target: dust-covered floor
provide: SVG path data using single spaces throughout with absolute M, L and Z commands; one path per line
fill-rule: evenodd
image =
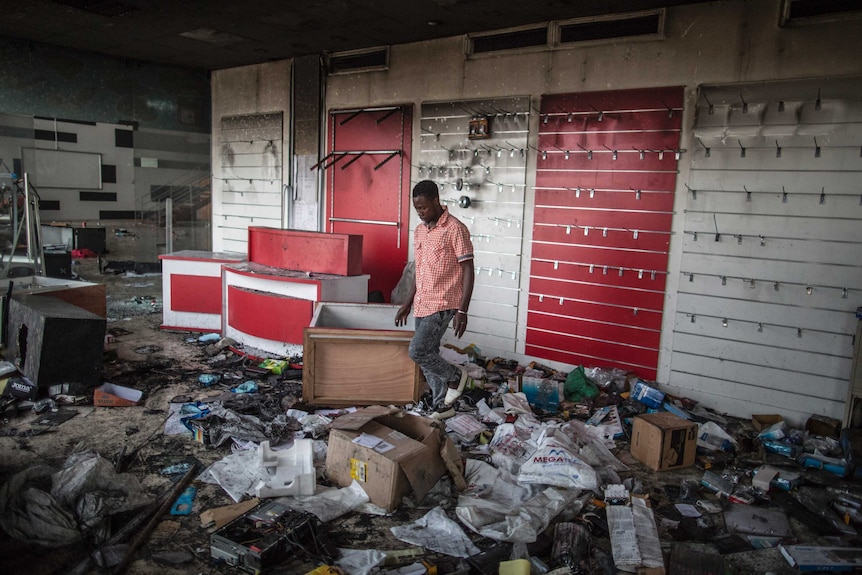
M 109 252 L 101 259 L 79 259 L 74 271 L 84 280 L 107 285 L 108 318 L 102 380 L 143 391 L 142 400 L 134 407 L 95 407 L 90 403 L 62 407 L 76 412 L 75 416 L 56 426 L 39 425 L 36 414 L 23 411 L 2 421 L 0 429 L 0 479 L 5 485 L 16 473 L 43 465 L 58 471 L 72 453 L 93 452 L 137 478 L 151 499 L 166 492 L 178 477 L 164 474 L 171 466 L 195 462 L 199 471 L 231 454 L 230 442 L 218 448 L 193 440 L 188 434 L 166 435 L 164 431 L 172 403 L 202 401 L 221 395 L 229 387 L 248 380 L 247 364 L 238 356 L 213 354 L 195 333 L 161 331 L 161 275 L 102 273 L 109 261 L 128 261 L 141 252 L 135 244 L 148 229 L 129 234 L 107 234 Z M 656 473 L 632 458 L 626 437 L 619 440 L 614 454 L 628 469 L 618 474 L 634 490 L 647 497 L 655 513 L 666 563 L 677 566 L 676 573 L 795 573 L 775 547 L 758 548 L 725 529 L 723 511 L 743 504 L 720 499 L 700 483 L 707 469 L 748 486 L 753 470 L 766 463 L 789 469 L 795 462 L 765 451 L 752 440 L 756 436 L 748 423 L 728 418 L 728 430 L 740 441 L 736 453 L 717 452 L 699 457 L 695 467 Z M 201 526 L 200 516 L 203 511 L 234 503 L 220 486 L 195 480 L 196 493 L 190 515 L 161 515 L 124 572 L 139 575 L 205 573 L 241 573 L 237 569 L 211 560 L 210 532 Z M 424 502 L 407 500 L 388 516 L 351 512 L 323 525 L 322 536 L 335 548 L 392 550 L 415 548 L 391 535 L 390 527 L 409 524 L 439 505 L 453 518 L 457 496 L 450 477 L 446 476 Z M 47 575 L 70 573 L 90 552 L 89 543 L 47 546 L 11 538 L 0 531 L 0 569 L 4 573 Z M 784 493 L 773 493 L 768 505 L 787 514 L 793 535 L 783 540 L 824 545 L 860 546 L 853 534 L 836 532 L 824 513 L 817 514 Z M 615 574 L 610 557 L 610 542 L 601 508 L 587 497 L 585 508 L 564 511 L 558 516 L 590 528 L 591 564 L 586 572 Z M 818 506 L 816 494 L 830 490 L 856 494 L 856 485 L 825 471 L 804 471 L 804 481 L 812 507 Z M 300 407 L 301 382 L 265 376 L 257 380 L 263 391 L 277 397 L 283 407 Z M 486 572 L 455 558 L 419 549 L 418 554 L 437 566 L 437 573 L 496 573 L 495 559 L 488 559 Z M 267 573 L 307 573 L 318 565 L 299 556 L 271 569 Z M 548 562 L 553 534 L 551 529 L 528 548 L 531 555 Z M 472 542 L 482 551 L 499 548 L 498 542 L 465 529 Z M 111 533 L 116 533 L 138 513 L 131 511 L 114 516 Z M 677 503 L 699 503 L 699 518 L 681 516 Z M 220 385 L 205 387 L 198 376 L 218 372 L 223 378 Z M 71 390 L 91 398 L 93 389 Z M 87 572 L 106 573 L 111 571 L 93 566 Z M 138 529 L 127 538 L 134 541 Z M 478 446 L 474 441 L 464 451 Z M 512 546 L 503 546 L 504 556 Z

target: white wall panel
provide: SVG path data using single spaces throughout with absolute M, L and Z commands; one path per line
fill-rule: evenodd
M 858 185 L 862 170 L 862 99 L 862 82 L 845 80 L 820 80 L 701 87 L 694 133 L 698 146 L 688 179 L 669 385 L 683 395 L 690 394 L 740 415 L 749 415 L 765 403 L 794 412 L 797 425 L 813 412 L 842 419 L 852 361 L 856 309 L 862 302 L 862 197 Z

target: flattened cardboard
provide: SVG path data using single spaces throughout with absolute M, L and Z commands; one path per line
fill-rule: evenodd
M 634 417 L 630 450 L 633 457 L 656 471 L 685 468 L 694 465 L 698 427 L 696 423 L 689 421 L 667 412 L 651 413 Z
M 400 410 L 377 406 L 372 406 L 340 417 L 331 424 L 326 465 L 327 476 L 339 486 L 348 486 L 355 478 L 366 492 L 372 502 L 390 511 L 398 507 L 402 498 L 412 492 L 419 502 L 447 470 L 440 454 L 441 444 L 446 440 L 437 424 L 427 419 L 407 414 Z M 371 435 L 390 444 L 391 448 L 382 453 L 353 441 L 363 433 Z
M 105 383 L 94 391 L 93 404 L 97 406 L 110 407 L 124 407 L 137 405 L 143 395 L 142 391 L 109 383 Z

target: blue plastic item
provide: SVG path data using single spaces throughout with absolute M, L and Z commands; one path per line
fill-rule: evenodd
M 216 333 L 209 333 L 198 337 L 198 341 L 203 343 L 210 342 L 215 342 L 220 340 L 220 334 Z
M 208 387 L 220 381 L 221 377 L 215 374 L 201 374 L 198 379 L 201 384 Z
M 196 487 L 190 486 L 184 490 L 174 503 L 170 511 L 170 515 L 188 515 L 191 513 L 194 499 L 196 495 Z
M 254 393 L 258 391 L 258 385 L 253 381 L 249 380 L 240 385 L 236 387 L 231 389 L 231 392 L 238 393 Z

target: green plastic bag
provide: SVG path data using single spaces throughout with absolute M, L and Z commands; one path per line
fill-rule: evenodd
M 568 374 L 564 385 L 564 395 L 566 400 L 575 402 L 595 397 L 599 391 L 595 385 L 587 379 L 583 366 L 579 366 Z

